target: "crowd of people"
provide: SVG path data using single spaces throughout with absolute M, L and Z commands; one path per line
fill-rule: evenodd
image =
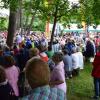
M 18 100 L 19 98 L 22 100 L 67 100 L 67 88 L 66 79 L 70 79 L 71 78 L 76 77 L 80 74 L 80 70 L 84 70 L 84 61 L 88 61 L 91 57 L 93 58 L 98 51 L 99 45 L 99 41 L 93 38 L 84 38 L 83 34 L 78 34 L 78 36 L 75 32 L 75 34 L 66 34 L 62 36 L 60 36 L 54 37 L 54 40 L 51 48 L 50 43 L 50 42 L 44 35 L 44 34 L 39 35 L 37 34 L 32 34 L 27 36 L 25 35 L 21 37 L 19 34 L 16 35 L 13 46 L 10 48 L 6 45 L 0 45 L 0 98 L 2 98 L 2 100 Z M 100 85 L 100 77 L 94 78 L 96 84 L 96 82 L 98 80 Z M 95 63 L 93 63 L 94 66 L 98 64 L 95 60 Z M 95 97 L 98 97 L 98 93 L 96 92 Z M 97 85 L 96 85 L 95 86 L 95 91 L 96 89 L 97 90 Z

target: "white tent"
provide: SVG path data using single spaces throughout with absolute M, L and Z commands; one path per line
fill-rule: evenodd
M 0 9 L 0 17 L 8 17 L 9 15 L 9 10 L 7 9 Z

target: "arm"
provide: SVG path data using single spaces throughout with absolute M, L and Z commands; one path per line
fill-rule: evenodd
M 64 83 L 64 78 L 62 72 L 60 70 L 56 70 L 52 73 L 52 77 L 51 80 L 49 84 L 52 86 L 57 85 Z
M 49 85 L 51 86 L 58 85 L 64 83 L 64 81 L 60 80 L 56 81 L 50 81 Z

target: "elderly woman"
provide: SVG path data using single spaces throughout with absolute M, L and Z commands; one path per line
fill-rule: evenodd
M 60 89 L 64 91 L 66 94 L 66 88 L 65 75 L 64 67 L 63 58 L 63 54 L 60 52 L 56 52 L 53 56 L 53 60 L 55 64 L 55 67 L 54 67 L 52 72 L 51 73 L 50 85 Z
M 17 100 L 15 99 L 14 98 L 14 94 L 13 96 L 14 93 L 12 87 L 10 86 L 6 77 L 6 74 L 4 68 L 0 66 L 0 100 L 2 99 L 3 100 Z
M 67 79 L 71 78 L 72 76 L 72 56 L 68 54 L 68 50 L 65 50 L 63 51 L 64 53 L 63 61 L 64 63 L 65 75 Z
M 31 48 L 29 51 L 29 57 L 32 58 L 40 58 L 39 53 L 39 52 L 38 48 Z
M 28 82 L 32 89 L 31 94 L 29 94 L 29 95 L 22 98 L 21 100 L 58 100 L 59 97 L 61 100 L 66 100 L 64 92 L 56 88 L 50 88 L 49 84 L 50 76 L 50 71 L 48 66 L 47 63 L 40 59 L 36 58 L 34 59 L 32 59 L 27 62 L 26 69 L 25 71 L 26 77 L 28 81 Z
M 14 93 L 16 97 L 16 99 L 19 95 L 18 85 L 17 84 L 19 75 L 19 71 L 18 67 L 15 66 L 15 61 L 13 57 L 9 55 L 5 55 L 7 56 L 4 56 L 4 63 L 5 61 L 4 66 L 7 78 L 9 83 L 12 87 L 14 91 Z

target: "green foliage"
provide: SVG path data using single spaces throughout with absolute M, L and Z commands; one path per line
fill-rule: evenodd
M 99 24 L 100 22 L 100 10 L 99 12 L 100 8 L 100 0 L 80 0 L 80 13 L 83 21 L 84 20 L 87 24 L 96 23 L 94 24 Z
M 85 21 L 87 24 L 91 24 L 89 23 L 93 22 L 93 18 L 92 11 L 94 0 L 80 0 L 80 14 L 82 18 L 81 20 Z
M 0 0 L 4 3 L 3 7 L 6 8 L 10 8 L 14 11 L 16 11 L 18 6 L 18 2 L 20 1 L 17 0 Z
M 36 31 L 40 31 L 44 32 L 45 30 L 46 21 L 44 20 L 38 19 L 40 18 L 35 18 L 33 25 L 33 29 L 31 30 Z
M 2 18 L 1 16 L 0 21 L 0 31 L 5 31 L 7 28 L 7 23 L 8 25 L 7 20 L 6 18 Z
M 59 20 L 60 20 L 62 16 L 69 14 L 68 13 L 68 4 L 69 6 L 68 0 L 51 0 L 47 2 L 46 0 L 42 0 L 42 4 L 40 6 L 39 10 L 43 16 L 47 19 L 50 18 L 51 20 L 56 16 L 58 21 Z M 57 12 L 57 13 L 55 16 L 55 12 Z
M 94 18 L 94 20 L 96 24 L 100 24 L 100 0 L 94 0 L 94 2 L 92 10 Z

